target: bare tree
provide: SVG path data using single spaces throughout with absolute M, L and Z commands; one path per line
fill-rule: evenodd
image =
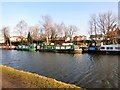
M 93 42 L 94 40 L 95 46 L 97 43 L 97 32 L 98 34 L 97 25 L 97 18 L 96 14 L 92 14 L 90 17 L 89 24 L 89 29 L 88 33 L 90 34 L 90 38 L 91 38 Z M 93 39 L 94 38 L 96 39 Z M 91 42 L 91 44 L 92 44 L 92 43 Z
M 104 34 L 104 36 L 107 32 L 108 31 L 113 30 L 114 26 L 117 22 L 117 20 L 115 16 L 113 16 L 112 12 L 106 12 L 108 13 L 99 14 L 98 22 L 97 26 L 98 25 L 100 31 L 101 29 L 102 34 Z
M 106 14 L 105 13 L 103 14 L 99 14 L 98 21 L 97 25 L 101 34 L 105 35 L 106 33 Z
M 15 29 L 16 28 L 20 36 L 23 37 L 26 33 L 28 24 L 27 26 L 27 23 L 23 20 L 22 20 L 16 25 Z
M 94 35 L 96 36 L 97 34 L 97 19 L 95 14 L 94 14 L 90 16 L 89 25 L 89 34 Z
M 42 18 L 44 22 L 43 23 L 43 28 L 46 36 L 46 40 L 48 44 L 50 37 L 51 39 L 51 32 L 52 24 L 52 20 L 50 16 L 46 15 L 47 16 L 43 16 Z
M 64 26 L 65 26 L 63 22 L 59 24 L 58 25 L 58 35 L 59 37 L 63 37 L 64 35 Z
M 67 26 L 63 23 L 61 25 L 62 32 L 63 30 L 63 35 L 65 38 L 69 36 L 69 27 Z
M 88 33 L 89 35 L 93 35 L 93 24 L 91 20 L 89 20 L 89 28 Z
M 69 32 L 68 32 L 70 37 L 71 37 L 72 39 L 73 35 L 75 35 L 75 34 L 78 30 L 78 28 L 74 25 L 70 25 L 69 28 Z
M 51 31 L 51 38 L 52 38 L 56 39 L 54 38 L 59 37 L 65 36 L 64 35 L 63 36 L 65 29 L 68 35 L 68 28 L 66 29 L 65 25 L 63 23 L 59 24 L 58 23 L 54 23 L 52 26 Z
M 104 44 L 108 44 L 107 43 L 108 34 L 107 33 L 111 31 L 114 31 L 116 27 L 115 24 L 116 26 L 116 21 L 117 21 L 115 16 L 113 16 L 112 12 L 108 12 L 104 13 L 100 13 L 96 18 L 96 15 L 93 14 L 90 18 L 89 23 L 89 32 L 88 30 L 89 34 L 92 34 L 93 36 L 93 32 L 96 37 L 97 35 L 98 34 L 102 34 L 104 37 L 104 42 L 105 40 Z
M 11 45 L 10 38 L 10 29 L 7 25 L 6 27 L 3 27 L 2 29 L 4 36 L 6 46 L 7 45 L 9 45 L 7 44 Z
M 75 25 L 71 25 L 67 26 L 63 23 L 61 26 L 62 27 L 62 31 L 63 31 L 62 33 L 66 39 L 67 36 L 68 38 L 69 36 L 71 41 L 73 37 L 78 30 L 78 29 Z
M 27 23 L 23 20 L 22 20 L 16 25 L 15 29 L 16 28 L 18 33 L 19 33 L 21 40 L 21 44 L 23 44 L 23 38 L 26 34 L 27 36 Z
M 56 23 L 54 23 L 51 28 L 51 39 L 55 39 L 58 35 L 58 24 Z
M 100 14 L 99 15 L 98 20 L 98 24 L 97 24 L 100 31 L 103 35 L 104 36 L 104 40 L 105 40 L 104 44 L 107 44 L 107 38 L 109 38 L 108 32 L 112 31 L 114 31 L 116 27 L 117 20 L 115 16 L 113 16 L 112 12 L 108 12 Z M 111 33 L 112 33 L 113 32 L 111 32 Z
M 39 25 L 34 25 L 36 26 L 31 26 L 29 27 L 29 31 L 34 40 L 35 40 L 39 39 L 40 35 L 40 29 L 41 29 Z
M 42 18 L 44 21 L 43 26 L 46 34 L 49 39 L 51 35 L 52 20 L 51 17 L 47 15 L 45 16 L 42 17 Z

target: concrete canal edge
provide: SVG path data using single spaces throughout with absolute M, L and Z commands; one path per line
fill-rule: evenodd
M 76 89 L 74 88 L 81 90 L 86 90 L 82 88 L 74 85 L 72 84 L 67 84 L 63 82 L 55 80 L 56 79 L 49 78 L 42 76 L 41 76 L 37 74 L 32 73 L 23 71 L 21 70 L 17 70 L 7 66 L 1 65 L 0 66 L 0 71 L 2 71 L 2 88 L 72 88 Z

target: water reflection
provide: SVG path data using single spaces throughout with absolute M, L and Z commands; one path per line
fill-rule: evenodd
M 118 87 L 118 56 L 116 55 L 106 55 L 88 54 L 71 54 L 53 53 L 45 53 L 39 52 L 41 53 L 35 52 L 31 52 L 13 51 L 15 50 L 11 51 L 3 50 L 2 53 L 2 63 L 8 66 L 10 66 L 14 68 L 32 72 L 45 76 L 57 79 L 58 80 L 63 81 L 69 83 L 75 84 L 86 88 L 90 88 L 113 87 Z

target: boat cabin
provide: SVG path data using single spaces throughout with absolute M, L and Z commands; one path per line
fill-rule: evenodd
M 100 47 L 100 51 L 120 51 L 120 44 L 115 44 L 117 45 L 103 45 Z

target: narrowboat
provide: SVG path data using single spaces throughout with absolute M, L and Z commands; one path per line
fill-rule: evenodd
M 14 50 L 15 48 L 16 47 L 12 45 L 10 46 L 1 46 L 0 49 L 10 50 Z
M 56 45 L 53 43 L 52 43 L 49 45 L 40 44 L 37 46 L 37 50 L 39 50 L 41 52 L 50 52 L 63 53 L 81 53 L 82 51 L 83 50 L 79 48 L 78 45 L 74 45 L 73 43 L 64 43 L 61 45 Z
M 97 46 L 90 46 L 86 48 L 82 48 L 82 52 L 85 53 L 98 53 L 99 51 Z
M 115 54 L 119 54 L 120 56 L 120 44 L 114 44 L 110 45 L 104 45 L 100 46 L 100 51 L 99 49 L 100 53 L 104 53 Z
M 74 43 L 63 43 L 63 44 L 55 47 L 55 51 L 59 53 L 70 53 L 74 54 L 78 53 L 82 53 L 82 48 L 81 48 L 77 45 L 72 44 Z
M 18 47 L 17 45 L 15 49 L 17 50 L 26 51 L 35 51 L 37 49 L 31 45 L 30 46 L 22 45 L 18 45 Z

